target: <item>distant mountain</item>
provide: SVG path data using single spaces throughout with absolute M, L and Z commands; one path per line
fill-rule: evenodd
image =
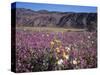
M 97 13 L 83 13 L 67 12 L 62 12 L 50 11 L 44 10 L 34 11 L 29 9 L 21 8 L 17 8 L 16 11 L 16 22 L 17 26 L 29 26 L 38 27 L 36 26 L 43 27 L 57 27 L 72 28 L 85 28 L 89 31 L 93 31 L 95 30 L 96 32 L 97 28 Z M 15 9 L 12 9 L 12 11 L 15 11 Z

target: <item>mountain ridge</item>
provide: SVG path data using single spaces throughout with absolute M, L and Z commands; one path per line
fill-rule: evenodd
M 83 12 L 83 13 L 67 12 L 60 12 L 52 11 L 44 10 L 34 11 L 30 9 L 20 8 L 15 8 L 17 9 L 12 9 L 13 12 L 13 10 L 16 11 L 16 22 L 17 26 L 24 26 L 39 27 L 37 26 L 42 27 L 62 27 L 69 28 L 67 27 L 78 28 L 85 28 L 89 30 L 87 31 L 93 31 L 95 30 L 96 32 L 97 28 L 97 13 L 89 13 L 89 12 L 87 13 Z

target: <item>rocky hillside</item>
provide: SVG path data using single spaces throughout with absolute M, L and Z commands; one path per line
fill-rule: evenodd
M 17 8 L 16 11 L 16 25 L 19 26 L 30 26 L 39 27 L 37 26 L 42 27 L 57 27 L 72 28 L 85 28 L 89 30 L 87 31 L 92 31 L 97 30 L 97 13 L 83 13 L 67 12 L 63 12 L 49 11 L 45 10 L 35 11 L 29 9 L 21 8 Z M 13 8 L 12 10 L 14 10 Z

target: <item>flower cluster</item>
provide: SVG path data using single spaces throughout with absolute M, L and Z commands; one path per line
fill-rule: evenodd
M 36 32 L 25 30 L 18 30 L 17 28 L 16 33 L 16 72 L 25 72 L 42 71 L 58 70 L 73 69 L 89 68 L 93 68 L 97 67 L 97 37 L 96 32 L 62 32 Z

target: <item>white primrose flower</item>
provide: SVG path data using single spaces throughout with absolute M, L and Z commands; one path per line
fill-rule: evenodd
M 65 47 L 66 50 L 70 51 L 71 49 L 69 47 Z
M 73 60 L 73 64 L 76 65 L 77 65 L 78 61 L 77 63 L 77 60 Z
M 60 60 L 58 60 L 57 64 L 60 65 L 64 62 L 63 61 L 61 58 Z

